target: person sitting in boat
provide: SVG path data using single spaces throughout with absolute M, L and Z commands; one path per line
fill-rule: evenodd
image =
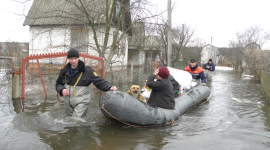
M 179 84 L 171 74 L 170 73 L 169 77 L 168 77 L 172 84 L 173 88 L 174 96 L 177 97 L 178 95 L 179 88 Z
M 191 59 L 189 66 L 187 66 L 184 70 L 190 73 L 191 73 L 192 77 L 192 78 L 196 80 L 201 79 L 201 83 L 202 85 L 206 85 L 206 82 L 207 80 L 202 68 L 198 66 L 197 61 L 196 63 L 195 59 Z
M 168 78 L 170 74 L 168 68 L 166 67 L 161 67 L 155 71 L 154 75 L 150 75 L 147 81 L 146 85 L 150 88 L 152 89 L 148 102 L 149 105 L 155 107 L 159 107 L 167 109 L 173 109 L 175 105 L 174 97 L 173 86 L 169 78 Z M 157 79 L 156 81 L 154 80 Z
M 203 65 L 203 69 L 208 69 L 206 70 L 214 71 L 215 70 L 215 66 L 213 62 L 212 63 L 212 59 L 209 59 L 209 61 Z
M 173 87 L 174 95 L 176 98 L 178 96 L 179 86 L 179 84 L 171 74 L 170 74 L 168 78 L 169 78 L 171 82 Z M 154 71 L 153 73 L 155 73 L 156 69 L 156 67 Z

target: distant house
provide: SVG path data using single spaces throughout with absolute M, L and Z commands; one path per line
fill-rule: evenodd
M 30 31 L 29 54 L 51 53 L 58 52 L 67 52 L 70 48 L 74 48 L 84 53 L 92 55 L 99 56 L 96 43 L 95 44 L 94 34 L 98 35 L 96 40 L 99 42 L 99 47 L 103 47 L 104 36 L 106 24 L 105 19 L 105 10 L 106 0 L 100 0 L 84 1 L 84 7 L 77 7 L 73 4 L 79 4 L 80 6 L 79 0 L 70 1 L 62 0 L 35 0 L 32 5 L 25 20 L 23 25 L 30 25 L 29 33 Z M 128 34 L 119 42 L 118 50 L 113 57 L 116 63 L 112 65 L 127 65 L 128 41 Z M 109 38 L 107 48 L 106 46 L 107 52 L 103 55 L 107 56 L 111 46 L 112 46 L 113 35 L 117 29 L 111 27 L 109 34 Z M 130 14 L 128 14 L 122 24 L 122 29 L 127 29 L 131 22 Z M 115 17 L 119 12 L 120 2 L 117 2 L 117 6 L 113 14 Z M 89 24 L 89 18 L 95 27 L 95 31 Z M 91 16 L 86 17 L 84 10 Z M 129 4 L 129 0 L 124 0 L 124 2 Z M 112 22 L 116 23 L 117 21 L 115 18 Z M 120 35 L 124 32 L 120 31 Z
M 28 55 L 29 47 L 29 43 L 27 42 L 0 42 L 0 55 L 3 57 L 14 57 L 23 56 L 21 57 Z
M 132 60 L 133 61 L 133 65 L 135 65 L 139 66 L 144 64 L 150 66 L 152 65 L 153 67 L 153 61 L 159 61 L 159 52 L 161 55 L 161 57 L 163 57 L 162 55 L 163 51 L 164 53 L 165 47 L 163 43 L 162 38 L 161 36 L 157 36 L 147 35 L 145 33 L 146 28 L 145 25 L 147 23 L 142 22 L 138 22 L 132 27 L 133 29 L 132 35 L 129 44 L 129 63 L 130 65 Z
M 11 62 L 15 65 L 20 65 L 21 63 L 22 58 L 27 56 L 29 53 L 29 43 L 27 42 L 0 42 L 0 57 L 1 61 L 7 59 L 11 59 L 9 60 L 14 62 Z
M 212 59 L 212 62 L 216 65 L 218 64 L 219 58 L 218 56 L 220 55 L 218 48 L 210 44 L 206 45 L 205 45 L 202 50 L 201 53 L 201 65 L 202 65 L 208 62 L 209 59 Z

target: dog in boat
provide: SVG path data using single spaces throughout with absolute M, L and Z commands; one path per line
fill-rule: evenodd
M 143 102 L 147 103 L 147 102 L 144 98 L 141 93 L 141 89 L 139 85 L 132 85 L 128 91 L 127 90 L 127 94 L 128 94 L 142 101 Z

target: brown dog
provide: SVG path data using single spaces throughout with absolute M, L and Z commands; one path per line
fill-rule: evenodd
M 147 103 L 147 102 L 141 94 L 141 90 L 139 85 L 132 85 L 128 91 L 126 92 L 130 95 L 131 95 L 136 98 L 142 101 L 143 102 Z

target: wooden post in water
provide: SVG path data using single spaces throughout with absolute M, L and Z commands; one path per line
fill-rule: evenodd
M 130 72 L 131 76 L 131 82 L 133 82 L 133 59 L 132 57 L 131 66 Z M 134 56 L 133 55 L 133 57 L 134 57 Z
M 20 75 L 19 70 L 20 72 L 20 67 L 16 66 L 15 65 L 13 69 L 12 80 L 12 99 L 20 99 Z

